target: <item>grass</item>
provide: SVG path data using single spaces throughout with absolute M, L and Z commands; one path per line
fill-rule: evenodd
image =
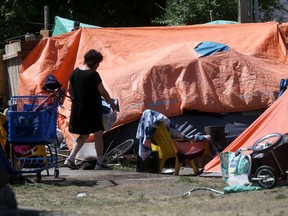
M 203 182 L 202 177 L 197 176 L 193 178 L 192 178 L 188 176 L 180 176 L 179 180 L 177 181 L 185 183 L 189 183 L 199 186 L 197 187 L 202 187 L 216 189 L 221 189 L 221 190 L 226 186 L 227 186 L 225 182 L 223 181 L 219 181 L 219 184 L 217 181 L 217 183 L 213 181 L 207 181 Z
M 275 197 L 276 200 L 287 199 L 287 196 L 283 194 L 280 194 Z
M 135 181 L 125 179 L 115 180 L 116 186 L 108 181 L 114 176 L 107 177 L 107 181 L 103 180 L 97 182 L 97 177 L 88 179 L 82 177 L 83 181 L 92 181 L 96 184 L 78 184 L 82 179 L 75 181 L 67 179 L 56 181 L 52 178 L 48 181 L 39 183 L 30 182 L 20 185 L 10 185 L 17 196 L 17 201 L 20 206 L 30 207 L 46 211 L 60 212 L 63 215 L 127 215 L 157 215 L 161 216 L 172 215 L 211 215 L 211 211 L 214 216 L 238 215 L 283 215 L 288 210 L 287 203 L 286 187 L 276 188 L 272 190 L 264 190 L 241 193 L 233 193 L 220 196 L 208 190 L 198 190 L 194 191 L 188 196 L 182 197 L 183 193 L 191 189 L 196 189 L 199 187 L 206 187 L 216 189 L 223 189 L 226 183 L 221 178 L 207 178 L 191 176 L 180 176 L 166 175 L 159 178 L 135 179 Z M 78 193 L 86 193 L 87 197 L 77 198 Z
M 136 167 L 136 165 L 134 164 L 129 163 L 125 163 L 121 162 L 123 163 L 114 164 L 113 166 L 113 170 L 128 171 L 135 171 Z

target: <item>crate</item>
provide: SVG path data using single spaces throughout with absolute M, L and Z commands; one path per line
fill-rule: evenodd
M 11 98 L 8 114 L 8 140 L 12 143 L 32 143 L 39 143 L 43 144 L 48 143 L 55 142 L 56 138 L 56 131 L 57 109 L 56 105 L 43 106 L 43 109 L 36 111 L 31 110 L 36 107 L 48 97 L 46 96 L 15 96 Z

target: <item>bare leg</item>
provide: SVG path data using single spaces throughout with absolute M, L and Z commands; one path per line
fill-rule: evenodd
M 95 168 L 97 170 L 109 170 L 113 169 L 113 168 L 109 166 L 105 163 L 104 162 L 104 154 L 103 156 L 104 148 L 103 136 L 103 132 L 102 130 L 94 133 L 95 139 L 95 147 L 97 155 L 97 162 Z
M 97 155 L 97 163 L 100 163 L 100 165 L 103 161 L 104 144 L 103 141 L 103 132 L 102 130 L 94 133 L 95 141 L 95 147 Z
M 73 162 L 75 161 L 75 158 L 77 154 L 82 147 L 89 136 L 90 135 L 79 135 L 77 139 L 76 138 L 76 142 L 75 145 L 74 145 L 69 157 L 69 160 Z

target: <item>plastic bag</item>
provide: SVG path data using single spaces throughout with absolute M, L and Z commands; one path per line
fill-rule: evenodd
M 108 103 L 103 99 L 102 102 L 102 120 L 105 131 L 110 131 L 115 123 L 117 119 L 117 115 L 116 112 L 114 112 Z M 117 99 L 114 99 L 114 102 L 116 106 L 116 110 L 119 111 L 119 104 Z
M 242 185 L 247 184 L 249 183 L 248 178 L 248 174 L 250 166 L 250 164 L 249 159 L 247 155 L 242 154 L 235 156 L 234 152 L 227 152 L 223 153 L 220 153 L 220 161 L 222 174 L 224 181 L 230 185 Z
M 110 131 L 112 128 L 117 119 L 117 114 L 110 109 L 109 113 L 102 113 L 102 120 L 105 131 Z
M 228 178 L 227 182 L 229 186 L 239 185 L 243 185 L 241 186 L 245 185 L 250 184 L 248 177 L 248 174 L 242 174 L 238 175 L 233 175 Z

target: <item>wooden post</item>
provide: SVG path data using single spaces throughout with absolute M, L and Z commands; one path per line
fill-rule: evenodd
M 44 30 L 41 30 L 40 32 L 40 36 L 41 34 L 43 39 L 44 38 L 50 37 L 50 31 L 48 27 L 49 25 L 49 6 L 44 6 Z
M 246 23 L 251 22 L 251 13 L 250 15 L 251 7 L 250 0 L 238 0 L 238 22 L 242 23 Z
M 47 6 L 44 6 L 44 30 L 50 30 L 48 29 L 49 19 L 49 6 L 45 5 Z
M 41 34 L 43 38 L 49 37 L 50 35 L 50 31 L 48 30 L 40 30 L 40 36 Z
M 7 82 L 8 83 L 6 75 L 6 67 L 5 63 L 3 59 L 3 56 L 4 55 L 0 54 L 0 109 L 3 109 L 7 107 L 8 103 L 7 102 L 8 90 L 7 86 L 8 86 Z
M 213 12 L 213 10 L 210 10 L 209 12 L 210 16 L 210 20 L 211 22 L 214 21 Z

